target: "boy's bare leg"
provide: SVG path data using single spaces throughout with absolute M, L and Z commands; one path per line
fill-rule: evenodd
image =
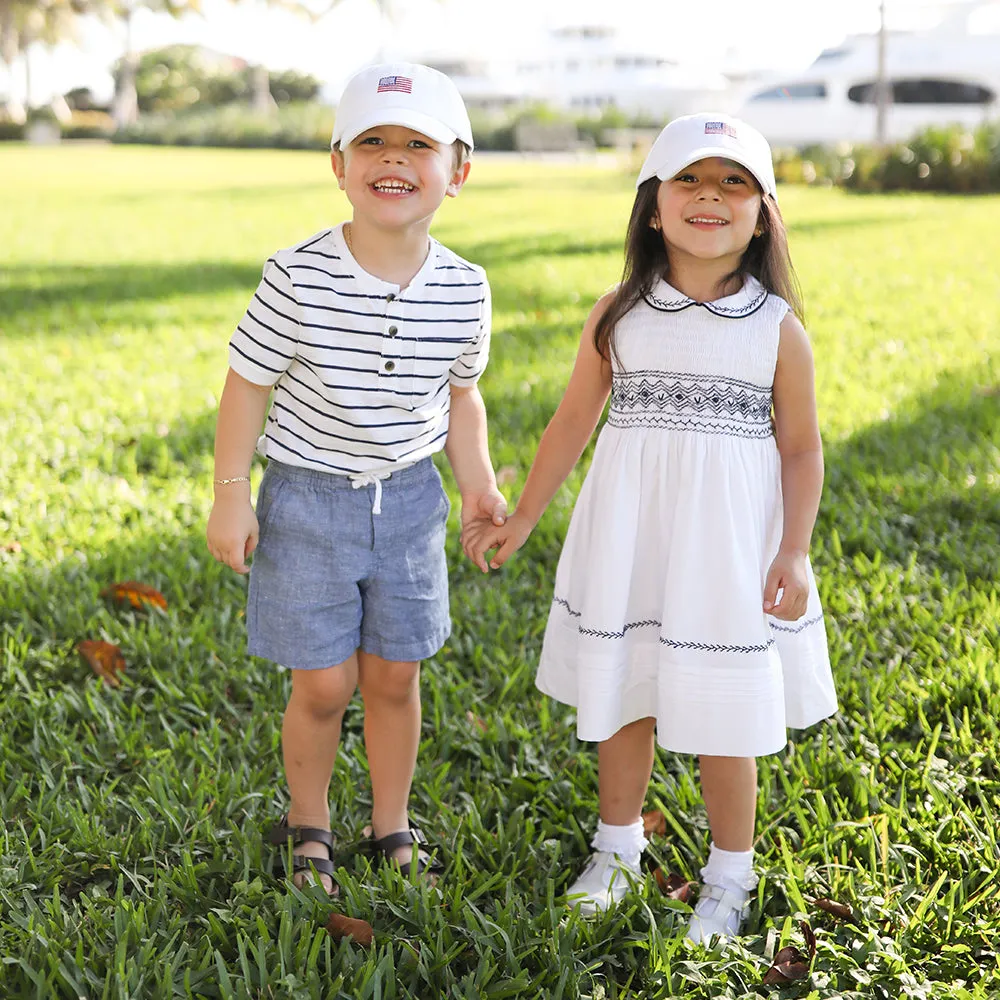
M 364 727 L 366 750 L 372 782 L 373 804 L 372 825 L 374 836 L 380 838 L 408 828 L 408 804 L 419 744 L 422 714 L 419 685 L 419 663 L 392 661 L 358 650 L 358 680 L 365 708 Z M 410 861 L 413 847 L 407 846 L 394 851 L 393 856 L 401 862 Z
M 289 826 L 306 826 L 324 829 L 330 828 L 329 787 L 340 739 L 344 713 L 357 685 L 358 665 L 356 654 L 340 664 L 320 670 L 292 670 L 292 693 L 284 714 L 282 732 L 282 749 L 291 802 L 287 821 Z M 309 841 L 296 847 L 294 853 L 305 857 L 328 858 L 327 848 L 319 842 Z M 332 891 L 332 881 L 327 875 L 320 875 L 326 891 Z M 310 877 L 301 873 L 294 878 L 299 886 Z
M 704 756 L 700 757 L 701 784 L 713 842 L 721 850 L 733 852 L 746 852 L 752 849 L 755 820 L 757 788 L 757 770 L 755 758 Z
M 622 826 L 634 823 L 640 818 L 653 767 L 655 718 L 647 717 L 624 726 L 608 740 L 598 744 L 600 818 L 606 825 Z

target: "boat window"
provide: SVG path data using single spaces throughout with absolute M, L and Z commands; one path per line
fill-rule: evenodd
M 898 79 L 892 81 L 892 104 L 942 104 L 947 105 L 968 104 L 977 105 L 990 104 L 996 100 L 996 94 L 990 89 L 980 85 L 963 81 L 924 78 L 920 79 Z M 855 103 L 870 104 L 875 102 L 875 82 L 871 81 L 853 86 L 848 91 L 848 99 Z
M 820 82 L 801 83 L 787 84 L 771 88 L 757 93 L 750 98 L 751 101 L 777 101 L 807 99 L 821 99 L 827 96 L 826 84 Z

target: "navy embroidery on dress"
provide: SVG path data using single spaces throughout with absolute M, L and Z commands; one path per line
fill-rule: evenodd
M 659 636 L 659 643 L 675 649 L 688 649 L 706 652 L 727 652 L 750 653 L 766 652 L 776 641 L 772 638 L 765 643 L 742 645 L 682 641 Z M 578 631 L 582 635 L 606 639 L 621 639 L 629 631 L 636 628 L 651 627 L 661 628 L 663 623 L 653 618 L 639 621 L 626 623 L 620 631 L 609 631 L 585 628 L 578 626 Z M 553 604 L 560 606 L 573 618 L 582 618 L 582 613 L 573 609 L 565 599 L 554 597 Z M 821 615 L 803 624 L 803 628 L 822 619 Z
M 748 645 L 733 645 L 706 643 L 680 642 L 660 637 L 659 642 L 672 648 L 679 648 L 710 652 L 740 652 L 745 653 L 764 652 L 774 644 L 773 638 L 762 644 Z
M 701 375 L 672 372 L 614 372 L 608 421 L 608 425 L 624 428 L 647 426 L 751 438 L 768 438 L 773 436 L 771 387 L 718 375 Z
M 769 623 L 771 628 L 782 632 L 797 633 L 819 622 L 823 619 L 822 613 L 806 620 L 795 625 L 781 625 L 772 621 Z

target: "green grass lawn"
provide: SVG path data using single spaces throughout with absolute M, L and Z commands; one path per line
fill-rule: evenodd
M 685 910 L 650 885 L 611 915 L 590 923 L 567 917 L 556 901 L 586 855 L 597 806 L 595 748 L 577 743 L 572 714 L 534 691 L 533 678 L 558 552 L 586 463 L 571 477 L 528 545 L 500 574 L 480 577 L 451 538 L 453 639 L 424 669 L 424 731 L 412 812 L 447 853 L 448 869 L 437 891 L 345 857 L 337 910 L 370 921 L 377 934 L 372 950 L 331 939 L 322 927 L 332 907 L 317 891 L 291 892 L 273 877 L 261 835 L 284 809 L 279 733 L 288 677 L 244 653 L 244 580 L 213 563 L 204 545 L 216 403 L 226 371 L 226 339 L 249 299 L 266 255 L 344 217 L 347 206 L 321 154 L 88 147 L 0 147 L 4 207 L 0 217 L 0 809 L 0 998 L 574 998 L 754 996 L 777 949 L 803 943 L 802 919 L 817 931 L 811 976 L 782 992 L 798 998 L 992 998 L 999 994 L 1000 852 L 1000 279 L 997 264 L 1000 198 L 851 197 L 839 191 L 781 190 L 813 341 L 828 474 L 814 546 L 842 712 L 761 762 L 758 833 L 762 881 L 746 939 L 711 953 L 684 943 Z M 480 161 L 462 197 L 442 208 L 434 232 L 458 252 L 487 267 L 495 294 L 494 354 L 482 387 L 490 412 L 493 456 L 515 498 L 569 373 L 581 324 L 594 299 L 616 280 L 633 179 L 620 169 Z M 660 753 L 648 802 L 665 810 L 671 829 L 653 847 L 664 864 L 692 878 L 706 857 L 707 827 L 691 759 Z M 358 707 L 348 714 L 331 800 L 334 827 L 345 844 L 360 836 L 371 810 Z M 120 644 L 129 666 L 121 688 L 104 688 L 74 649 L 85 638 Z M 98 591 L 123 578 L 144 581 L 166 594 L 168 611 L 130 612 L 107 605 Z M 818 896 L 850 903 L 858 922 L 838 922 L 814 906 Z

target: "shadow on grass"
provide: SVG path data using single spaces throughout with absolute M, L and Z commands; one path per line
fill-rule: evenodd
M 296 180 L 284 181 L 276 180 L 275 183 L 225 187 L 206 186 L 200 189 L 195 180 L 190 187 L 175 187 L 156 192 L 140 191 L 116 193 L 97 199 L 98 203 L 104 203 L 115 206 L 148 204 L 155 206 L 162 205 L 166 201 L 173 203 L 204 200 L 224 204 L 236 201 L 252 200 L 255 207 L 270 201 L 307 197 L 314 199 L 316 205 L 322 205 L 322 199 L 338 190 L 336 181 L 331 171 L 329 180 L 312 181 L 305 183 Z
M 871 558 L 878 552 L 904 564 L 914 552 L 920 562 L 946 572 L 961 571 L 971 580 L 994 581 L 1000 556 L 1000 494 L 989 478 L 996 475 L 996 457 L 1000 448 L 1000 385 L 996 360 L 943 374 L 934 389 L 905 401 L 894 418 L 870 425 L 846 440 L 826 448 L 827 476 L 818 532 L 836 528 L 846 555 L 862 552 Z
M 187 295 L 199 295 L 238 289 L 250 295 L 260 279 L 262 264 L 192 262 L 182 263 L 154 263 L 150 262 L 96 267 L 69 265 L 16 266 L 7 269 L 7 285 L 1 287 L 5 336 L 16 336 L 14 321 L 22 317 L 52 309 L 68 309 L 72 315 L 76 310 L 141 301 L 159 301 Z
M 849 438 L 826 446 L 826 485 L 816 533 L 838 532 L 844 553 L 881 554 L 904 565 L 914 552 L 922 564 L 983 581 L 995 581 L 1000 551 L 1000 493 L 989 477 L 996 475 L 996 457 L 1000 450 L 1000 389 L 996 363 L 986 362 L 942 375 L 934 389 L 905 401 L 892 419 L 871 424 Z M 539 377 L 539 366 L 546 367 L 545 337 L 532 344 L 522 344 L 515 355 L 520 363 L 504 369 L 504 383 L 520 387 L 520 397 L 491 390 L 488 373 L 483 386 L 495 451 L 508 461 L 512 451 L 521 457 L 518 466 L 525 473 L 533 458 L 533 447 L 559 403 L 565 387 L 561 378 Z M 114 471 L 172 477 L 211 461 L 216 411 L 208 409 L 198 417 L 174 424 L 163 437 L 150 435 L 120 443 Z
M 213 406 L 194 418 L 184 418 L 159 431 L 147 432 L 118 439 L 100 467 L 103 472 L 127 477 L 146 476 L 164 479 L 197 475 L 200 471 L 210 475 L 212 463 L 217 412 Z
M 624 239 L 604 239 L 584 240 L 569 238 L 562 232 L 526 236 L 504 240 L 467 245 L 462 255 L 486 268 L 502 264 L 521 261 L 533 258 L 562 257 L 623 252 Z
M 835 217 L 800 221 L 787 224 L 787 231 L 793 235 L 809 235 L 835 229 L 841 230 L 860 229 L 874 227 L 885 227 L 888 223 L 894 226 L 922 221 L 918 216 L 875 216 L 853 217 L 848 215 L 843 217 Z

